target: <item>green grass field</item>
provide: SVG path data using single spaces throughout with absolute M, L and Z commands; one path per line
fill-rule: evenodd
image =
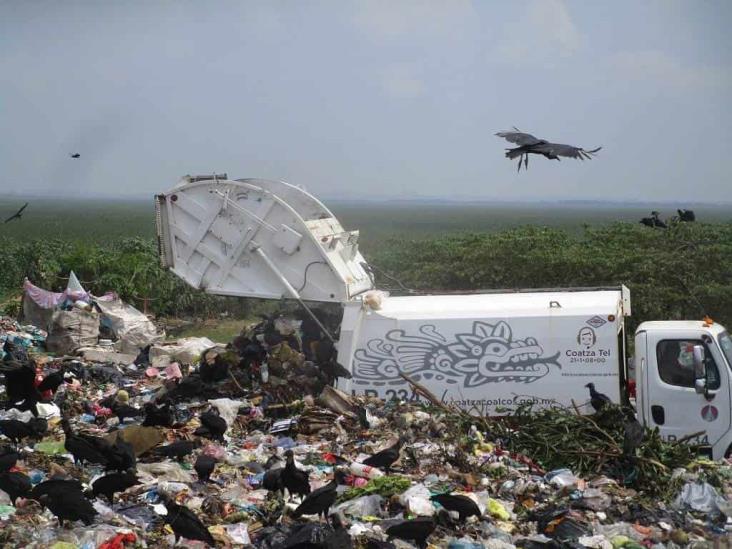
M 327 204 L 348 230 L 360 229 L 362 250 L 368 251 L 385 239 L 399 238 L 420 239 L 442 234 L 460 232 L 491 232 L 524 225 L 534 225 L 579 230 L 585 225 L 604 225 L 614 221 L 637 222 L 640 218 L 649 214 L 650 207 L 644 206 L 584 205 L 576 203 L 497 204 L 417 203 L 396 202 L 392 203 L 360 203 L 335 201 Z M 0 236 L 22 239 L 45 239 L 84 240 L 103 242 L 125 237 L 139 236 L 152 238 L 155 234 L 153 201 L 103 201 L 99 200 L 71 201 L 40 199 L 28 199 L 30 203 L 21 220 L 0 225 Z M 732 205 L 720 206 L 694 206 L 698 219 L 707 222 L 724 222 L 732 220 Z M 0 218 L 9 217 L 25 200 L 3 198 L 0 202 Z M 663 217 L 669 217 L 676 211 L 671 206 L 658 208 Z

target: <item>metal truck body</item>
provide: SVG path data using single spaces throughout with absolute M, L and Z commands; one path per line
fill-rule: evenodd
M 624 355 L 623 320 L 629 309 L 629 292 L 625 289 L 569 290 L 536 291 L 466 295 L 386 297 L 377 311 L 354 303 L 346 303 L 339 343 L 339 362 L 351 371 L 353 378 L 342 382 L 343 388 L 384 398 L 412 396 L 408 382 L 399 375 L 402 371 L 447 403 L 454 403 L 481 414 L 494 414 L 528 400 L 547 405 L 554 403 L 569 406 L 587 402 L 588 391 L 584 386 L 590 382 L 615 401 L 619 401 L 624 380 Z

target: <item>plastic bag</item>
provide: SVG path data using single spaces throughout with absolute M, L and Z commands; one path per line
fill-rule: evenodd
M 239 408 L 246 404 L 242 401 L 229 399 L 230 398 L 219 398 L 221 399 L 208 400 L 209 403 L 218 410 L 219 414 L 226 422 L 228 426 L 232 425 L 237 417 Z
M 142 480 L 153 482 L 156 480 L 161 481 L 166 481 L 180 483 L 192 483 L 194 479 L 190 474 L 183 469 L 177 463 L 161 462 L 156 463 L 138 463 L 137 468 L 138 472 L 144 475 L 148 475 L 148 479 Z
M 102 312 L 105 322 L 118 339 L 116 347 L 119 352 L 137 354 L 140 350 L 148 345 L 164 340 L 164 334 L 159 334 L 155 325 L 142 312 L 118 299 L 110 301 L 97 301 L 97 305 Z
M 372 494 L 347 501 L 334 507 L 332 512 L 341 512 L 352 517 L 377 516 L 381 516 L 381 505 L 384 499 L 383 497 L 377 494 Z
M 682 507 L 687 506 L 694 510 L 706 513 L 720 513 L 720 504 L 725 507 L 725 500 L 719 495 L 714 487 L 707 483 L 689 482 L 682 487 L 681 492 L 674 502 L 676 506 Z
M 175 361 L 184 364 L 193 364 L 197 362 L 201 354 L 206 350 L 216 346 L 216 343 L 205 337 L 191 337 L 179 339 L 174 343 L 166 344 L 156 344 L 151 347 L 149 355 L 152 366 L 159 367 L 166 367 L 170 362 Z
M 244 523 L 236 523 L 238 524 L 226 525 L 226 533 L 231 540 L 235 543 L 245 545 L 249 545 L 251 542 L 248 532 L 247 525 Z
M 558 488 L 571 487 L 576 487 L 579 480 L 569 469 L 557 469 L 546 474 L 545 479 L 551 484 Z
M 487 504 L 487 510 L 490 515 L 503 520 L 509 520 L 511 517 L 510 513 L 506 509 L 501 502 L 491 498 L 489 498 Z

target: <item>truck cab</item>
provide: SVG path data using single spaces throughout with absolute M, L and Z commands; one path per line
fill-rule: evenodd
M 657 427 L 662 437 L 668 440 L 685 440 L 697 444 L 714 459 L 720 459 L 730 454 L 732 446 L 732 339 L 725 328 L 709 319 L 702 321 L 651 321 L 642 323 L 635 333 L 635 377 L 637 392 L 636 404 L 639 421 L 651 428 Z

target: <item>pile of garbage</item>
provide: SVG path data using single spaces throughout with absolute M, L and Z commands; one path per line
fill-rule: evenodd
M 387 401 L 344 394 L 333 387 L 334 380 L 349 374 L 336 362 L 334 343 L 310 320 L 274 316 L 247 328 L 228 345 L 197 337 L 165 342 L 158 338 L 133 352 L 106 345 L 79 346 L 70 353 L 46 353 L 43 331 L 4 318 L 0 320 L 2 348 L 0 401 L 0 546 L 63 549 L 188 546 L 282 548 L 307 547 L 448 547 L 453 549 L 567 547 L 617 548 L 709 546 L 732 532 L 732 464 L 698 459 L 687 445 L 663 442 L 656 432 L 646 430 L 628 447 L 626 411 L 610 404 L 592 417 L 562 408 L 535 410 L 525 406 L 500 419 L 475 417 L 444 404 L 413 381 L 418 401 Z

